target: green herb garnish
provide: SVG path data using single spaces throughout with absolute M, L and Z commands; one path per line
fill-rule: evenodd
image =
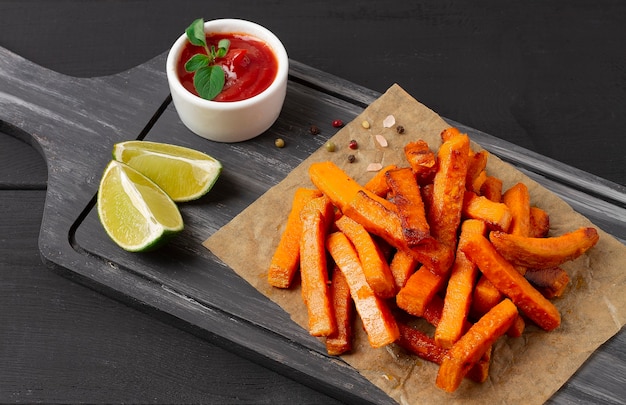
M 206 54 L 199 53 L 192 56 L 185 64 L 186 71 L 190 72 L 194 72 L 194 86 L 199 96 L 205 99 L 210 100 L 214 99 L 223 89 L 225 82 L 225 74 L 223 69 L 219 65 L 212 65 L 216 58 L 222 58 L 227 54 L 230 44 L 229 40 L 225 39 L 219 40 L 217 50 L 214 45 L 209 48 L 206 41 L 206 36 L 204 32 L 204 20 L 201 18 L 194 21 L 185 31 L 188 39 L 192 45 L 201 46 L 205 49 Z

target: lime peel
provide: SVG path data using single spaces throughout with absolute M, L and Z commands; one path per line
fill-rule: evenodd
M 157 184 L 176 202 L 184 202 L 197 199 L 209 192 L 216 182 L 222 170 L 222 165 L 218 160 L 206 154 L 196 150 L 176 145 L 146 141 L 126 141 L 114 145 L 113 152 L 113 158 L 138 170 Z
M 159 246 L 172 236 L 183 230 L 184 226 L 182 217 L 175 202 L 156 184 L 139 172 L 126 164 L 111 160 L 104 171 L 98 190 L 97 203 L 98 216 L 109 237 L 123 249 L 134 252 L 151 250 Z

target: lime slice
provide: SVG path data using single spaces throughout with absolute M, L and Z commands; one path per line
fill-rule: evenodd
M 97 198 L 97 207 L 100 220 L 109 236 L 120 246 L 126 250 L 135 252 L 149 250 L 158 246 L 170 237 L 183 229 L 183 220 L 177 206 L 169 196 L 151 180 L 134 169 L 122 163 L 112 160 L 108 165 L 105 170 L 100 183 Z
M 198 151 L 180 146 L 154 142 L 142 141 L 126 141 L 113 146 L 113 156 L 115 160 L 125 163 L 139 171 L 157 184 L 176 202 L 181 202 L 193 200 L 199 198 L 208 192 L 214 185 L 222 170 L 222 166 L 219 161 L 208 155 Z

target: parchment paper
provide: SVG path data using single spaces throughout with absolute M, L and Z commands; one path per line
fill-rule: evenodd
M 594 350 L 619 331 L 626 321 L 626 273 L 622 270 L 626 259 L 626 246 L 599 229 L 600 241 L 592 250 L 578 259 L 563 266 L 570 276 L 571 282 L 563 297 L 554 301 L 562 316 L 562 326 L 551 332 L 545 332 L 530 324 L 521 338 L 502 337 L 495 345 L 489 380 L 481 385 L 466 379 L 455 393 L 446 393 L 436 387 L 435 382 L 438 366 L 411 356 L 394 344 L 378 350 L 370 347 L 360 325 L 356 325 L 357 334 L 353 352 L 341 357 L 398 402 L 404 404 L 480 403 L 517 404 L 539 404 L 544 402 L 567 381 Z M 440 146 L 439 133 L 448 125 L 434 112 L 418 102 L 395 84 L 352 122 L 339 131 L 332 139 L 338 147 L 338 151 L 331 153 L 322 148 L 309 157 L 283 181 L 274 187 L 206 241 L 204 245 L 242 277 L 289 313 L 294 321 L 306 329 L 307 316 L 298 285 L 288 290 L 274 289 L 266 281 L 267 268 L 283 229 L 295 189 L 302 186 L 313 187 L 306 172 L 311 162 L 332 160 L 363 185 L 374 174 L 365 170 L 369 163 L 406 165 L 402 149 L 407 142 L 422 138 L 435 150 Z M 505 181 L 503 190 L 522 180 L 529 188 L 532 204 L 544 209 L 551 215 L 551 234 L 558 235 L 582 226 L 593 226 L 590 221 L 574 211 L 565 202 L 512 167 L 491 154 L 487 170 Z M 385 129 L 381 123 L 390 113 L 405 130 L 404 134 L 397 134 L 395 126 Z M 358 160 L 351 164 L 347 162 L 348 141 L 352 139 L 358 140 L 359 148 L 353 152 Z M 377 134 L 383 135 L 390 144 L 385 149 L 374 140 Z M 360 125 L 366 119 L 372 126 L 366 130 Z M 474 151 L 481 148 L 473 144 Z

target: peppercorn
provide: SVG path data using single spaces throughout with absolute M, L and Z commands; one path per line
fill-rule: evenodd
M 336 146 L 334 142 L 330 141 L 328 141 L 325 145 L 326 150 L 329 152 L 334 152 L 336 148 Z
M 343 126 L 343 121 L 339 119 L 337 119 L 332 121 L 332 126 L 336 128 L 339 128 Z
M 353 150 L 354 150 L 358 148 L 358 144 L 356 140 L 352 139 L 354 140 L 350 140 L 349 144 L 349 148 Z
M 320 128 L 315 125 L 311 125 L 309 130 L 312 135 L 316 135 L 320 133 Z
M 355 155 L 351 154 L 347 157 L 349 163 L 354 163 L 356 159 Z
M 403 134 L 405 130 L 405 129 L 402 125 L 398 125 L 396 128 L 397 133 L 399 134 Z
M 275 146 L 279 148 L 283 148 L 285 146 L 285 142 L 282 138 L 279 138 L 275 139 Z

